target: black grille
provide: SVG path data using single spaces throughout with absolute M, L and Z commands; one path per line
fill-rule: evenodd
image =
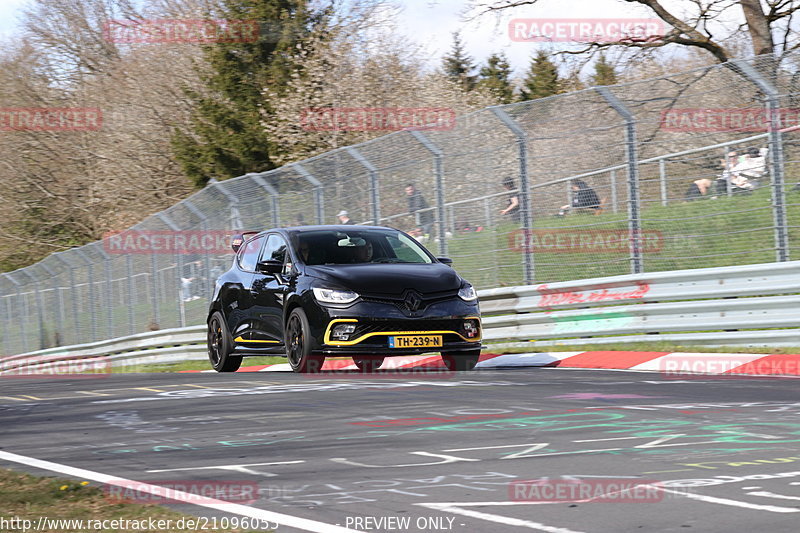
M 464 319 L 437 319 L 415 320 L 379 320 L 358 323 L 353 338 L 372 333 L 383 331 L 397 332 L 414 331 L 448 331 L 461 332 L 461 327 Z
M 417 293 L 421 301 L 417 309 L 411 309 L 408 304 L 406 297 L 407 292 L 400 296 L 370 295 L 361 295 L 362 300 L 368 302 L 381 303 L 394 305 L 405 313 L 410 313 L 422 311 L 432 304 L 453 299 L 457 296 L 457 291 L 446 291 L 442 292 L 434 293 L 424 295 Z

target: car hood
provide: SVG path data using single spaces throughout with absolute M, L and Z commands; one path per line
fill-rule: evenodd
M 401 295 L 406 289 L 414 289 L 424 294 L 458 289 L 463 281 L 452 268 L 441 263 L 419 264 L 406 263 L 398 264 L 361 264 L 329 266 L 325 265 L 305 266 L 306 274 L 331 283 L 333 288 L 344 288 L 363 294 L 388 294 Z

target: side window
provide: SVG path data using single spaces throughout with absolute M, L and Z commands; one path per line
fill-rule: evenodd
M 259 237 L 248 242 L 239 252 L 238 261 L 240 268 L 246 271 L 254 272 L 255 270 L 258 259 L 261 246 L 264 243 L 265 237 Z
M 279 235 L 272 234 L 268 238 L 267 243 L 261 255 L 261 261 L 265 261 L 270 260 L 284 262 L 287 257 L 287 246 L 285 240 Z

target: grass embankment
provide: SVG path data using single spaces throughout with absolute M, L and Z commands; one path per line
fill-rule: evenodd
M 186 526 L 189 520 L 197 521 L 197 517 L 182 514 L 165 507 L 150 504 L 120 503 L 109 497 L 102 489 L 87 482 L 35 476 L 0 468 L 0 517 L 6 521 L 4 528 L 0 523 L 0 531 L 23 531 L 21 522 L 7 522 L 15 519 L 30 520 L 32 525 L 27 531 L 33 531 L 42 516 L 47 518 L 46 526 L 36 532 L 61 533 L 68 530 L 108 532 L 129 531 L 158 531 L 162 533 L 184 533 L 195 529 Z M 112 528 L 89 528 L 88 520 L 108 521 L 106 525 L 121 525 L 125 523 L 112 524 L 112 520 L 128 520 L 127 526 L 139 524 L 137 529 L 116 527 Z M 86 527 L 82 528 L 67 527 L 54 521 L 59 520 L 83 520 Z M 170 524 L 171 527 L 151 529 L 145 524 L 151 519 L 156 523 L 163 519 L 162 525 Z M 233 533 L 242 533 L 255 531 L 251 529 L 228 529 L 218 528 L 214 531 Z

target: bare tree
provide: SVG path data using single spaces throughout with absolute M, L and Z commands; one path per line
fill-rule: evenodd
M 562 53 L 583 54 L 611 47 L 622 47 L 643 50 L 660 49 L 670 44 L 703 50 L 711 55 L 717 62 L 724 63 L 736 56 L 730 43 L 742 32 L 746 32 L 750 42 L 752 56 L 773 53 L 778 57 L 800 47 L 800 34 L 792 28 L 794 14 L 800 9 L 800 1 L 794 0 L 684 0 L 670 11 L 662 0 L 618 0 L 631 4 L 637 4 L 648 8 L 667 25 L 668 29 L 663 35 L 653 35 L 642 38 L 625 38 L 615 42 L 591 42 L 577 50 L 567 50 Z M 480 13 L 501 13 L 518 7 L 536 5 L 540 0 L 496 0 L 487 2 L 479 1 L 474 5 Z M 724 27 L 720 20 L 744 18 L 744 22 L 734 27 Z M 677 9 L 684 11 L 688 15 L 678 16 Z

